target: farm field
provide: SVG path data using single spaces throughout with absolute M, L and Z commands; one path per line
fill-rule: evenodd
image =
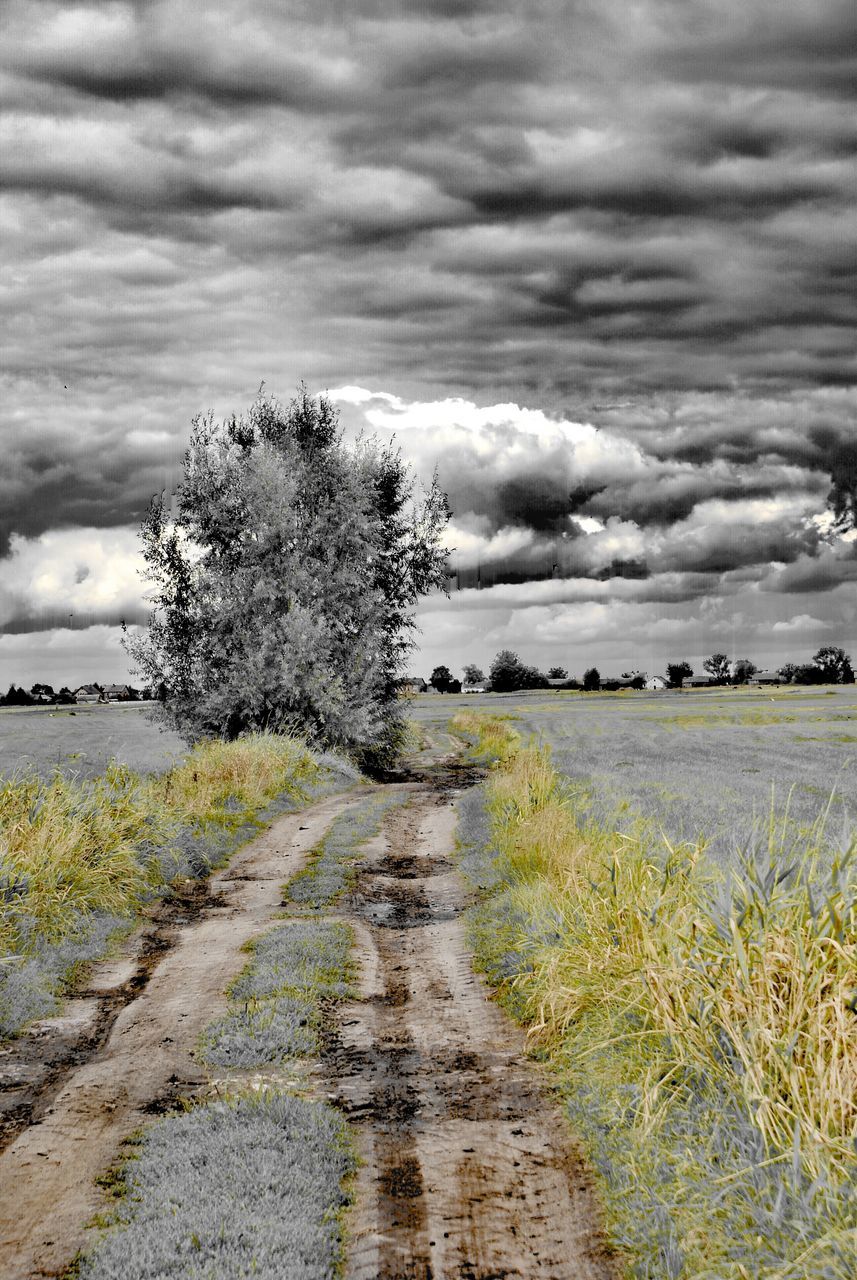
M 91 780 L 102 773 L 112 758 L 143 775 L 164 772 L 184 757 L 188 747 L 177 734 L 161 729 L 150 721 L 147 706 L 133 703 L 102 706 L 79 706 L 68 708 L 12 708 L 0 710 L 0 778 L 7 778 L 17 771 L 34 772 L 43 778 L 50 778 L 58 769 L 64 776 Z
M 538 691 L 504 695 L 425 695 L 414 700 L 411 715 L 418 723 L 440 725 L 460 709 L 511 715 L 524 741 L 532 734 L 551 746 L 554 768 L 587 791 L 593 818 L 624 831 L 640 818 L 650 821 L 653 840 L 695 841 L 704 836 L 709 854 L 724 865 L 746 841 L 756 823 L 766 822 L 773 803 L 778 816 L 788 812 L 795 833 L 810 828 L 830 802 L 826 838 L 836 844 L 857 814 L 857 686 L 769 690 L 730 688 L 703 691 L 598 693 L 590 695 Z

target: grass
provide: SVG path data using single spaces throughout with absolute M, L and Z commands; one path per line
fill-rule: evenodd
M 268 1090 L 256 1096 L 208 1104 L 158 1122 L 149 1129 L 134 1157 L 123 1167 L 124 1196 L 116 1203 L 117 1230 L 109 1232 L 91 1254 L 77 1264 L 80 1280 L 245 1280 L 330 1280 L 340 1265 L 341 1236 L 339 1218 L 347 1197 L 342 1183 L 355 1166 L 344 1121 L 332 1107 Z
M 293 920 L 269 932 L 251 947 L 252 961 L 230 989 L 231 1008 L 225 1017 L 207 1027 L 199 1050 L 207 1063 L 229 1068 L 247 1068 L 279 1064 L 293 1057 L 316 1053 L 319 1047 L 318 1034 L 323 1008 L 351 993 L 349 982 L 352 975 L 348 955 L 353 942 L 351 930 L 340 922 Z
M 204 875 L 276 811 L 303 803 L 334 775 L 330 761 L 317 760 L 301 741 L 272 735 L 256 735 L 233 743 L 209 742 L 194 748 L 181 763 L 162 775 L 140 776 L 124 765 L 109 764 L 101 777 L 76 781 L 58 773 L 46 781 L 34 775 L 13 777 L 0 782 L 0 1033 L 12 1035 L 31 1018 L 49 1013 L 72 968 L 101 953 L 114 932 L 128 927 L 142 903 L 178 877 Z
M 555 770 L 544 746 L 518 747 L 509 735 L 504 764 L 486 784 L 482 819 L 463 814 L 463 866 L 487 894 L 471 925 L 479 959 L 511 1010 L 528 1027 L 533 1048 L 549 1060 L 602 1182 L 613 1237 L 627 1254 L 630 1274 L 641 1277 L 794 1280 L 852 1277 L 857 1269 L 857 1037 L 857 890 L 851 844 L 825 851 L 822 823 L 798 841 L 787 820 L 756 827 L 726 874 L 694 845 L 667 845 L 656 858 L 648 833 L 613 831 L 579 808 L 579 795 Z M 484 720 L 482 748 L 505 732 L 502 722 Z M 469 714 L 461 730 L 480 733 L 480 720 Z
M 320 911 L 332 905 L 352 884 L 360 845 L 378 832 L 385 815 L 390 808 L 408 802 L 408 793 L 389 792 L 385 794 L 370 796 L 353 810 L 341 816 L 334 821 L 323 839 L 312 852 L 305 868 L 291 879 L 286 889 L 286 900 L 314 911 Z
M 573 782 L 581 805 L 603 826 L 636 834 L 640 818 L 648 822 L 654 846 L 664 847 L 662 833 L 671 844 L 706 842 L 706 855 L 728 870 L 750 827 L 767 822 L 773 794 L 780 818 L 786 810 L 794 838 L 810 837 L 818 815 L 818 797 L 832 799 L 828 827 L 836 833 L 857 821 L 857 751 L 841 738 L 852 730 L 857 692 L 851 685 L 827 689 L 762 690 L 742 689 L 581 695 L 558 692 L 546 700 L 544 693 L 450 697 L 445 702 L 471 712 L 513 714 L 514 727 L 525 741 L 533 734 L 552 747 L 553 768 Z M 428 698 L 416 701 L 411 712 L 424 719 L 441 713 Z M 681 727 L 670 722 L 675 716 L 694 719 Z M 769 716 L 797 718 L 770 722 Z

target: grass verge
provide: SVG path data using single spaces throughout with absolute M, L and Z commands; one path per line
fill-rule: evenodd
M 47 783 L 35 777 L 12 777 L 0 785 L 0 1036 L 15 1034 L 27 1021 L 54 1011 L 57 997 L 79 966 L 103 953 L 112 935 L 128 928 L 141 904 L 178 877 L 201 877 L 277 813 L 295 807 L 347 780 L 347 766 L 312 754 L 301 741 L 272 735 L 255 735 L 233 743 L 211 742 L 196 746 L 179 766 L 158 777 L 143 778 L 123 766 L 110 765 L 101 777 L 78 783 L 58 775 Z
M 501 721 L 468 713 L 451 727 L 474 736 L 480 753 L 502 761 L 480 794 L 467 799 L 461 814 L 462 866 L 485 893 L 470 923 L 479 961 L 514 1015 L 528 1027 L 533 1048 L 547 1059 L 600 1179 L 612 1236 L 627 1256 L 630 1276 L 677 1280 L 843 1280 L 857 1275 L 857 888 L 851 847 L 835 853 L 830 870 L 821 870 L 812 851 L 792 846 L 774 825 L 750 840 L 728 881 L 692 846 L 669 848 L 656 857 L 647 841 L 605 829 L 582 815 L 544 748 L 522 745 Z

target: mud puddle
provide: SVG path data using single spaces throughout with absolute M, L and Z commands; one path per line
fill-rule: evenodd
M 455 824 L 450 792 L 466 774 L 446 766 L 439 776 L 417 785 L 409 805 L 388 815 L 383 836 L 360 866 L 356 888 L 341 914 L 356 931 L 362 998 L 341 1007 L 337 1031 L 326 1049 L 327 1092 L 355 1127 L 363 1161 L 349 1227 L 347 1280 L 501 1280 L 512 1277 L 604 1280 L 617 1274 L 600 1230 L 597 1205 L 582 1162 L 566 1137 L 566 1124 L 534 1064 L 526 1059 L 522 1036 L 490 1000 L 485 986 L 473 973 L 461 918 L 469 897 L 451 861 Z
M 123 1140 L 148 1120 L 208 1086 L 208 1076 L 194 1060 L 193 1051 L 204 1027 L 226 1009 L 225 989 L 247 961 L 241 946 L 264 930 L 279 911 L 282 882 L 300 869 L 305 857 L 340 813 L 360 800 L 352 793 L 329 798 L 301 812 L 284 816 L 233 856 L 229 866 L 194 888 L 194 893 L 164 905 L 165 916 L 142 927 L 117 958 L 93 967 L 86 991 L 68 1003 L 62 1017 L 41 1024 L 0 1059 L 0 1073 L 6 1073 L 9 1127 L 18 1126 L 0 1157 L 0 1275 L 5 1280 L 27 1280 L 61 1274 L 87 1240 L 86 1225 L 106 1201 L 95 1180 L 115 1161 Z

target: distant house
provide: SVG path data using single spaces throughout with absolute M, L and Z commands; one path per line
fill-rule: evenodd
M 713 686 L 718 683 L 711 675 L 700 675 L 686 678 L 683 682 L 683 687 L 689 687 L 693 688 Z
M 557 678 L 547 677 L 548 686 L 552 688 L 563 688 L 567 686 L 569 681 L 568 675 L 563 677 Z
M 109 702 L 132 700 L 132 689 L 127 685 L 108 685 L 104 687 L 103 694 L 104 698 Z
M 486 685 L 483 683 L 478 683 L 474 684 L 464 684 L 461 691 L 465 694 L 477 694 L 486 692 Z
M 748 683 L 752 685 L 766 686 L 781 685 L 786 683 L 782 676 L 777 672 L 766 670 L 764 671 L 757 671 Z
M 426 691 L 427 687 L 425 680 L 420 677 L 407 676 L 400 679 L 398 683 L 400 692 L 405 693 L 422 693 Z
M 73 691 L 76 702 L 80 704 L 89 703 L 96 703 L 102 700 L 102 691 L 99 686 L 92 684 L 85 684 Z
M 647 680 L 644 687 L 648 690 L 657 691 L 662 690 L 667 688 L 667 683 L 662 677 L 655 675 Z

